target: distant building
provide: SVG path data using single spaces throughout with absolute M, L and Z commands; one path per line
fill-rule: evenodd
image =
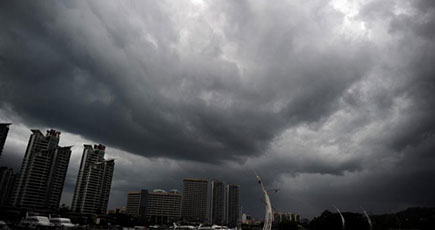
M 172 190 L 169 192 L 159 189 L 152 192 L 148 193 L 145 215 L 149 223 L 154 224 L 171 224 L 176 221 L 180 220 L 181 214 L 181 205 L 182 197 L 180 193 L 176 190 Z
M 300 215 L 295 213 L 287 212 L 274 212 L 274 223 L 287 222 L 287 221 L 296 222 L 300 222 Z
M 300 216 L 299 214 L 295 214 L 294 217 L 294 221 L 299 223 L 300 221 L 301 223 Z
M 72 203 L 72 211 L 85 214 L 105 214 L 107 210 L 107 206 L 109 198 L 114 168 L 114 160 L 104 160 L 105 150 L 105 146 L 101 145 L 94 145 L 94 149 L 91 145 L 84 145 L 84 149 L 78 175 Z
M 0 158 L 2 154 L 2 153 L 5 143 L 9 129 L 9 127 L 10 123 L 0 123 Z
M 32 130 L 19 175 L 17 177 L 12 198 L 12 205 L 18 207 L 32 209 L 49 209 L 53 210 L 58 208 L 63 188 L 71 153 L 71 147 L 62 147 L 58 146 L 61 132 L 51 129 L 44 135 L 38 130 Z
M 188 221 L 203 222 L 206 220 L 207 210 L 207 201 L 208 181 L 203 179 L 184 179 L 183 181 L 184 189 L 183 187 L 182 210 L 182 218 Z
M 127 209 L 126 206 L 121 206 L 123 207 L 117 207 L 111 210 L 109 210 L 108 209 L 107 214 L 116 214 L 127 213 Z
M 169 192 L 167 192 L 161 189 L 156 189 L 152 192 L 148 192 L 148 190 L 144 190 L 131 192 L 128 193 L 127 206 L 127 214 L 137 216 L 141 216 L 146 218 L 150 224 L 171 224 L 176 221 L 180 220 L 181 216 L 181 207 L 182 197 L 179 191 L 174 189 Z
M 128 192 L 127 204 L 126 209 L 126 213 L 135 216 L 143 216 L 145 215 L 146 207 L 148 192 L 147 190 L 143 190 L 139 191 L 136 191 Z
M 223 182 L 213 180 L 211 183 L 210 202 L 210 223 L 213 224 L 220 225 L 224 225 L 225 221 L 225 186 Z
M 239 226 L 240 224 L 240 186 L 238 185 L 230 185 L 232 184 L 226 186 L 226 218 L 228 226 L 231 227 Z
M 10 201 L 15 180 L 16 174 L 14 174 L 13 169 L 5 167 L 0 167 L 0 206 L 6 206 L 10 204 Z
M 251 215 L 244 213 L 241 216 L 241 223 L 244 225 L 249 225 L 251 226 L 260 225 L 265 222 L 263 221 L 265 220 L 261 220 L 253 218 Z

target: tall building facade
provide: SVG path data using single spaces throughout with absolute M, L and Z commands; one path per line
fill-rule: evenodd
M 183 181 L 184 189 L 183 187 L 182 210 L 182 218 L 188 221 L 192 221 L 201 222 L 205 221 L 207 216 L 207 201 L 208 181 L 203 179 L 184 179 Z
M 222 225 L 225 223 L 225 188 L 224 183 L 214 180 L 211 182 L 210 203 L 210 222 L 211 224 Z
M 0 158 L 2 154 L 2 153 L 5 143 L 9 129 L 9 125 L 12 125 L 9 123 L 0 123 Z
M 135 216 L 143 216 L 145 215 L 146 207 L 148 192 L 147 190 L 143 190 L 139 191 L 136 191 L 128 192 L 127 204 L 126 209 L 126 213 Z
M 0 206 L 7 206 L 10 204 L 11 194 L 12 196 L 12 191 L 15 180 L 16 174 L 14 174 L 13 169 L 5 167 L 0 167 Z
M 232 184 L 226 186 L 226 218 L 228 226 L 232 227 L 239 226 L 240 224 L 240 189 L 239 185 L 230 185 Z
M 12 205 L 18 207 L 33 209 L 58 209 L 60 201 L 71 153 L 71 147 L 62 147 L 58 146 L 60 138 L 60 132 L 52 129 L 47 131 L 46 135 L 43 135 L 41 131 L 37 130 L 32 130 L 19 175 L 17 177 L 14 188 L 12 198 Z
M 182 197 L 180 193 L 176 190 L 172 190 L 169 192 L 159 189 L 157 189 L 152 192 L 148 193 L 145 215 L 147 219 L 150 224 L 171 224 L 179 220 L 181 216 L 181 207 Z
M 101 145 L 85 145 L 79 170 L 71 207 L 73 211 L 85 214 L 102 214 L 106 213 L 110 192 L 114 168 L 114 159 L 106 160 L 104 159 L 105 151 L 105 146 Z

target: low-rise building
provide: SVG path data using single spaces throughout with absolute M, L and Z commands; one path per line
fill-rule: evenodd
M 145 215 L 149 223 L 156 224 L 170 224 L 177 221 L 181 218 L 181 207 L 182 197 L 180 193 L 176 190 L 172 190 L 169 192 L 159 189 L 157 189 L 152 192 L 148 193 Z
M 296 222 L 300 222 L 300 215 L 295 213 L 287 212 L 275 212 L 274 215 L 274 223 L 286 222 L 287 221 Z
M 181 207 L 182 197 L 179 191 L 174 189 L 168 192 L 164 190 L 160 189 L 156 189 L 151 192 L 147 190 L 134 191 L 128 193 L 127 206 L 127 214 L 140 217 L 145 217 L 149 224 L 171 224 L 181 219 Z
M 127 204 L 126 209 L 127 207 L 126 213 L 135 216 L 144 216 L 146 211 L 146 204 L 147 200 L 148 192 L 147 190 L 143 190 L 139 191 L 136 191 L 128 192 Z

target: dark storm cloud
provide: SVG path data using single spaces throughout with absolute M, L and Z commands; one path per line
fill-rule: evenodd
M 180 41 L 182 31 L 176 25 L 159 5 L 150 7 L 155 11 L 148 11 L 147 7 L 154 4 L 147 2 L 141 7 L 148 16 L 142 17 L 144 29 L 109 14 L 113 13 L 128 14 L 122 10 L 117 11 L 111 6 L 98 6 L 94 3 L 24 4 L 18 2 L 2 7 L 2 51 L 1 64 L 3 105 L 8 105 L 28 123 L 53 126 L 144 156 L 163 156 L 201 161 L 241 160 L 250 155 L 257 155 L 265 151 L 270 141 L 289 125 L 317 121 L 335 109 L 337 100 L 343 91 L 367 71 L 367 53 L 362 51 L 367 46 L 355 47 L 332 46 L 320 53 L 306 45 L 297 53 L 291 53 L 293 46 L 292 41 L 302 26 L 279 24 L 273 32 L 267 28 L 256 30 L 254 25 L 266 17 L 247 12 L 244 18 L 249 18 L 247 27 L 229 28 L 229 42 L 235 43 L 243 57 L 256 66 L 243 75 L 236 63 L 219 58 L 220 41 L 199 38 L 199 42 L 211 42 L 200 50 L 202 56 L 174 52 L 169 46 Z M 138 29 L 143 29 L 156 38 L 158 47 L 153 47 L 152 41 L 140 42 Z M 236 19 L 229 15 L 224 14 L 231 26 Z M 218 49 L 210 53 L 206 50 L 213 47 Z M 248 33 L 253 39 L 243 40 Z M 266 21 L 267 25 L 273 25 L 276 21 Z M 282 32 L 285 26 L 290 26 L 289 30 Z
M 435 33 L 435 5 L 433 1 L 427 0 L 420 0 L 418 1 L 412 2 L 419 11 L 419 16 L 406 16 L 398 17 L 393 20 L 391 24 L 391 30 L 393 31 L 400 30 L 404 31 L 409 30 L 413 31 L 415 34 L 420 36 L 430 41 L 434 39 Z
M 259 191 L 250 168 L 256 169 L 269 187 L 280 187 L 282 192 L 271 196 L 278 210 L 298 211 L 307 216 L 316 215 L 334 203 L 343 209 L 358 211 L 360 205 L 371 211 L 387 212 L 413 205 L 434 205 L 433 186 L 429 181 L 435 174 L 434 164 L 435 96 L 435 54 L 434 32 L 435 10 L 433 1 L 337 1 L 279 2 L 220 1 L 203 3 L 152 1 L 56 3 L 25 2 L 0 3 L 0 113 L 2 122 L 11 119 L 27 127 L 52 127 L 61 129 L 66 144 L 80 142 L 74 150 L 63 199 L 69 200 L 72 192 L 83 142 L 99 142 L 109 145 L 107 156 L 117 158 L 111 197 L 111 207 L 124 205 L 127 190 L 181 187 L 182 177 L 216 178 L 229 183 L 242 184 L 242 205 L 257 216 L 262 210 Z M 8 145 L 12 152 L 19 152 L 18 143 Z M 19 129 L 24 141 L 30 135 Z M 73 137 L 68 133 L 78 134 L 81 138 Z M 17 140 L 18 134 L 8 140 Z
M 435 103 L 434 97 L 435 91 L 435 66 L 430 63 L 435 63 L 435 43 L 431 38 L 433 32 L 430 25 L 435 17 L 435 9 L 432 1 L 420 1 L 412 1 L 412 9 L 418 11 L 411 16 L 405 14 L 391 15 L 382 19 L 389 22 L 389 33 L 398 39 L 398 43 L 394 45 L 398 48 L 390 53 L 396 56 L 388 63 L 391 70 L 392 79 L 394 79 L 394 87 L 382 93 L 380 97 L 389 98 L 393 103 L 393 100 L 402 100 L 402 104 L 409 104 L 405 108 L 401 110 L 401 118 L 386 130 L 387 137 L 380 139 L 386 145 L 390 147 L 392 152 L 402 152 L 407 151 L 407 148 L 415 148 L 425 143 L 433 138 L 435 127 L 435 121 L 433 117 L 435 110 L 432 105 Z M 382 8 L 378 8 L 378 11 L 388 11 L 387 5 Z M 408 152 L 410 154 L 418 154 L 421 150 Z M 382 110 L 392 109 L 392 102 L 390 105 Z M 411 21 L 416 24 L 411 25 Z

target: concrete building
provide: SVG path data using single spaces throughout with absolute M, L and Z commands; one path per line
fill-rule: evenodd
M 176 190 L 172 190 L 169 192 L 159 189 L 157 189 L 152 192 L 148 193 L 145 215 L 147 219 L 150 224 L 171 224 L 176 221 L 180 220 L 181 216 L 181 205 L 182 197 L 180 193 Z
M 186 220 L 186 221 L 203 222 L 206 220 L 207 214 L 207 201 L 208 181 L 203 179 L 184 179 L 183 181 L 184 189 L 183 187 L 182 210 L 182 218 Z
M 38 130 L 32 130 L 19 175 L 17 177 L 12 198 L 12 205 L 18 207 L 32 209 L 49 209 L 53 210 L 58 208 L 63 188 L 71 153 L 71 147 L 62 147 L 58 146 L 61 132 L 51 129 L 44 135 Z
M 174 189 L 169 192 L 167 192 L 161 189 L 156 189 L 152 192 L 148 192 L 148 190 L 144 190 L 131 192 L 128 193 L 127 206 L 127 214 L 138 216 L 145 217 L 149 224 L 171 224 L 176 221 L 180 220 L 181 216 L 181 206 L 182 198 L 181 193 Z
M 2 154 L 2 153 L 5 143 L 9 129 L 9 127 L 10 123 L 0 123 L 0 158 Z
M 107 214 L 127 214 L 127 207 L 125 206 L 120 206 L 122 207 L 117 207 L 113 209 L 107 211 Z
M 146 207 L 148 192 L 147 190 L 142 190 L 140 191 L 136 191 L 128 192 L 127 204 L 126 209 L 126 213 L 135 216 L 145 216 Z
M 8 206 L 10 203 L 14 182 L 15 182 L 16 174 L 15 175 L 12 168 L 2 167 L 0 167 L 0 206 Z
M 296 213 L 286 212 L 274 212 L 274 223 L 278 223 L 290 221 L 291 222 L 300 222 L 300 215 Z
M 226 186 L 226 215 L 227 225 L 230 227 L 240 226 L 240 189 L 239 185 L 231 185 L 231 184 Z
M 90 145 L 84 145 L 84 149 L 78 175 L 72 203 L 72 211 L 85 214 L 105 214 L 107 210 L 107 206 L 109 198 L 114 167 L 114 160 L 104 160 L 105 150 L 105 146 L 100 144 L 93 147 Z
M 265 222 L 263 221 L 265 220 L 261 220 L 253 218 L 251 215 L 244 213 L 241 216 L 241 223 L 244 225 L 248 225 L 247 228 L 253 228 L 248 226 L 251 226 L 260 225 Z
M 220 225 L 224 225 L 225 221 L 225 187 L 223 182 L 213 180 L 211 183 L 210 200 L 210 223 L 213 224 Z

